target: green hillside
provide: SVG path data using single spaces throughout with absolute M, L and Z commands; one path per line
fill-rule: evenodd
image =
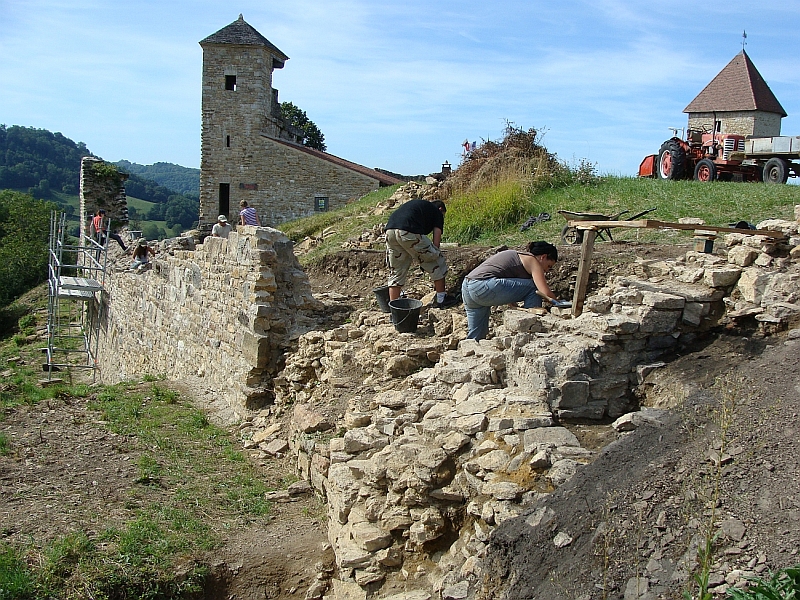
M 175 192 L 192 196 L 199 196 L 200 174 L 200 169 L 185 167 L 171 163 L 159 162 L 149 165 L 143 165 L 124 160 L 114 163 L 123 171 L 154 182 Z

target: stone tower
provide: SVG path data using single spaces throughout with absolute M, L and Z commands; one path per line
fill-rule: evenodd
M 248 192 L 258 191 L 257 176 L 248 177 L 254 153 L 260 153 L 260 134 L 292 140 L 296 138 L 280 118 L 278 90 L 272 88 L 272 76 L 274 69 L 282 69 L 288 57 L 244 20 L 241 13 L 238 19 L 200 42 L 203 52 L 200 212 L 201 223 L 215 222 L 217 214 L 236 217 L 240 200 L 254 200 Z M 238 173 L 238 181 L 232 181 L 232 173 Z
M 234 223 L 238 221 L 239 204 L 243 200 L 256 209 L 262 225 L 272 226 L 319 211 L 331 210 L 382 186 L 400 182 L 386 174 L 302 145 L 304 132 L 286 123 L 281 116 L 277 90 L 272 87 L 273 70 L 283 68 L 288 57 L 251 26 L 239 14 L 239 19 L 199 42 L 203 50 L 200 215 L 201 224 L 211 224 L 219 214 L 224 214 Z

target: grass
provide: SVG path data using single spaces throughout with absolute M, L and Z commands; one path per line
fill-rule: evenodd
M 769 218 L 794 219 L 793 207 L 800 202 L 800 186 L 723 182 L 708 184 L 691 181 L 664 181 L 649 179 L 604 177 L 566 185 L 557 182 L 550 186 L 529 186 L 509 178 L 477 192 L 457 195 L 446 201 L 448 205 L 443 242 L 492 246 L 503 244 L 514 247 L 538 238 L 560 244 L 560 232 L 566 221 L 556 211 L 564 210 L 610 214 L 628 210 L 630 215 L 654 207 L 658 209 L 646 217 L 669 222 L 685 217 L 703 218 L 709 225 L 726 226 L 741 219 L 754 223 Z M 342 243 L 387 220 L 389 213 L 370 213 L 397 188 L 383 188 L 340 209 L 293 221 L 282 226 L 282 230 L 297 243 L 308 236 L 319 236 L 327 230 L 324 240 L 300 260 L 308 265 L 341 248 Z M 657 242 L 686 242 L 692 237 L 692 231 L 635 230 L 616 228 L 613 233 L 615 239 Z M 524 233 L 518 228 L 527 218 L 544 212 L 551 215 L 551 221 L 538 223 Z
M 734 600 L 795 600 L 800 598 L 800 565 L 783 569 L 774 574 L 768 579 L 756 578 L 750 579 L 747 589 L 730 588 L 727 593 L 727 598 Z
M 17 536 L 0 541 L 0 600 L 54 598 L 69 600 L 81 598 L 133 598 L 172 599 L 198 597 L 208 572 L 201 559 L 220 545 L 230 532 L 269 518 L 270 506 L 264 497 L 269 485 L 245 457 L 229 432 L 210 423 L 207 416 L 156 377 L 111 386 L 63 385 L 39 388 L 41 358 L 34 343 L 20 349 L 12 338 L 21 329 L 33 329 L 41 318 L 33 315 L 42 302 L 17 306 L 12 310 L 16 324 L 0 342 L 0 360 L 7 373 L 0 392 L 0 421 L 9 419 L 14 407 L 63 400 L 74 405 L 78 399 L 86 399 L 91 423 L 123 437 L 134 471 L 122 503 L 111 506 L 100 530 L 84 530 L 77 520 L 73 531 L 51 541 Z M 16 454 L 12 436 L 4 432 L 0 434 L 0 457 L 13 461 Z

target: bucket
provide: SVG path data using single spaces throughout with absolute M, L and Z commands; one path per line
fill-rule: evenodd
M 422 302 L 415 299 L 401 298 L 389 302 L 392 322 L 398 332 L 403 333 L 414 333 L 417 329 Z
M 376 298 L 377 303 L 381 311 L 385 313 L 390 313 L 391 311 L 389 305 L 389 286 L 383 286 L 374 289 L 373 292 Z

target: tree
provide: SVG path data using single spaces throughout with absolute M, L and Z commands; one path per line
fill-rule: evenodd
M 5 305 L 47 278 L 48 252 L 48 243 L 50 228 L 50 212 L 59 208 L 55 204 L 36 200 L 26 194 L 9 190 L 5 190 L 0 193 L 0 306 Z
M 317 126 L 308 117 L 305 111 L 304 111 L 290 102 L 283 102 L 281 105 L 281 115 L 286 122 L 304 132 L 303 145 L 322 151 L 326 151 L 326 146 L 324 140 L 324 136 Z

